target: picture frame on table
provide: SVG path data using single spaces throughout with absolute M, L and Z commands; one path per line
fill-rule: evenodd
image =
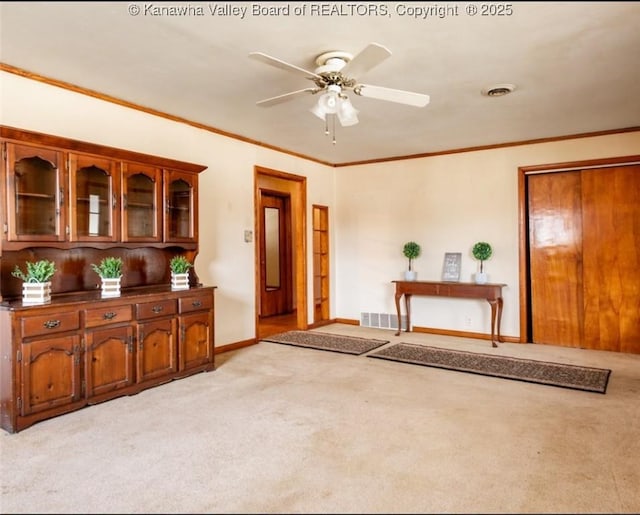
M 461 268 L 461 262 L 462 252 L 446 252 L 444 256 L 443 268 L 442 277 L 442 281 L 459 282 L 460 278 Z

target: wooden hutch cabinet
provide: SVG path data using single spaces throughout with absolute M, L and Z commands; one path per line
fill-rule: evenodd
M 193 267 L 189 271 L 189 290 L 171 290 L 169 262 L 173 256 L 184 255 L 192 264 L 198 252 L 198 176 L 204 166 L 7 127 L 0 126 L 2 161 L 0 181 L 0 380 L 0 426 L 11 434 L 46 419 L 204 371 L 214 370 L 214 286 L 202 286 Z M 25 262 L 46 259 L 56 262 L 51 301 L 41 305 L 23 305 L 21 297 L 21 281 L 11 275 L 16 265 L 23 269 Z M 122 292 L 119 297 L 102 298 L 97 275 L 89 266 L 110 255 L 123 258 Z

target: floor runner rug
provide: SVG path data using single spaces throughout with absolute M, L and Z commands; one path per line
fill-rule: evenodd
M 446 349 L 407 343 L 398 343 L 368 355 L 369 357 L 439 368 L 509 379 L 600 393 L 605 394 L 611 370 L 518 358 Z
M 330 351 L 358 355 L 368 352 L 389 342 L 389 340 L 381 340 L 339 335 L 314 331 L 288 331 L 270 336 L 260 339 L 264 341 Z

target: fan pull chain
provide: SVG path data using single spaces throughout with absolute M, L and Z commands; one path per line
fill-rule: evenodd
M 336 115 L 332 115 L 332 133 L 333 131 L 332 140 L 332 144 L 334 145 L 336 144 L 335 131 L 335 123 Z

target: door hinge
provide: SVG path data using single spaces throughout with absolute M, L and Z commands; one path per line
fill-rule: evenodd
M 19 397 L 17 399 L 17 409 L 20 413 L 22 409 L 22 399 L 23 398 Z
M 22 352 L 19 350 L 18 349 L 16 356 L 16 362 L 21 362 L 22 358 Z
M 81 396 L 84 397 L 86 392 L 86 382 L 87 381 L 83 380 L 81 382 Z

